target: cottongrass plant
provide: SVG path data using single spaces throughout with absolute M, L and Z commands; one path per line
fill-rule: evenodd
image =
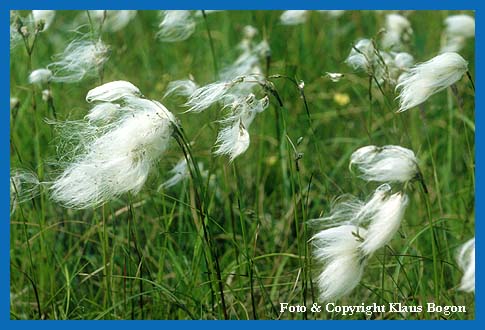
M 28 80 L 30 84 L 43 84 L 47 83 L 51 80 L 52 76 L 52 71 L 48 69 L 42 69 L 44 68 L 40 69 L 37 69 L 31 72 L 28 78 Z
M 160 12 L 161 21 L 159 25 L 159 29 L 156 35 L 158 39 L 164 42 L 175 42 L 182 41 L 187 39 L 194 33 L 196 26 L 196 22 L 191 12 L 186 10 L 165 10 Z
M 379 148 L 374 146 L 366 146 L 355 151 L 351 157 L 350 166 L 357 165 L 364 174 L 363 178 L 370 181 L 385 181 L 389 182 L 379 186 L 367 201 L 362 201 L 353 196 L 345 195 L 338 199 L 327 216 L 311 221 L 325 227 L 311 239 L 319 238 L 319 243 L 315 244 L 314 255 L 316 259 L 324 264 L 317 281 L 321 294 L 321 299 L 325 301 L 337 299 L 351 292 L 361 279 L 365 263 L 371 258 L 374 253 L 389 243 L 395 235 L 399 229 L 410 199 L 404 191 L 394 191 L 389 183 L 396 182 L 404 182 L 404 190 L 408 181 L 413 180 L 419 172 L 416 158 L 411 150 L 396 146 L 387 146 Z M 347 264 L 340 266 L 347 269 L 351 273 L 335 275 L 335 268 L 339 259 L 348 260 Z M 336 242 L 333 233 L 340 233 L 341 237 L 348 237 L 346 248 L 335 243 L 334 248 L 330 243 Z M 353 239 L 350 243 L 350 234 Z
M 178 184 L 185 179 L 189 177 L 190 174 L 188 166 L 187 160 L 188 159 L 184 158 L 180 160 L 179 160 L 173 168 L 167 173 L 171 175 L 171 177 L 164 182 L 159 186 L 158 190 L 167 189 L 174 186 Z
M 460 268 L 463 272 L 463 275 L 460 283 L 459 290 L 467 292 L 475 292 L 475 238 L 468 241 L 464 244 L 462 246 L 457 257 L 458 264 Z
M 433 95 L 445 89 L 458 81 L 468 71 L 468 62 L 462 58 L 459 54 L 452 52 L 448 52 L 439 55 L 425 62 L 412 67 L 396 87 L 396 91 L 399 91 L 399 107 L 398 112 L 405 111 L 418 105 L 424 102 Z
M 55 56 L 56 61 L 48 65 L 47 68 L 53 72 L 52 82 L 74 83 L 80 81 L 85 78 L 97 75 L 104 64 L 108 60 L 109 54 L 109 47 L 103 43 L 101 39 L 96 40 L 84 38 L 85 39 L 77 39 L 71 42 L 62 53 Z
M 282 25 L 299 25 L 305 23 L 309 14 L 309 11 L 305 10 L 287 10 L 282 13 L 280 17 L 280 21 Z
M 171 95 L 177 95 L 179 96 L 188 97 L 194 93 L 199 87 L 192 79 L 183 79 L 185 80 L 180 80 L 172 81 L 168 84 L 164 95 L 163 98 L 167 97 Z
M 314 256 L 317 262 L 324 264 L 325 268 L 318 276 L 316 281 L 320 290 L 320 299 L 323 301 L 329 301 L 337 299 L 348 294 L 359 284 L 364 270 L 366 259 L 363 257 L 359 248 L 362 240 L 366 234 L 365 229 L 357 227 L 353 225 L 344 225 L 327 229 L 321 231 L 314 236 L 311 241 L 314 246 Z
M 231 64 L 221 70 L 221 80 L 199 87 L 191 80 L 180 80 L 171 82 L 168 86 L 165 96 L 173 94 L 185 95 L 189 94 L 187 101 L 184 105 L 188 108 L 186 112 L 200 113 L 215 104 L 220 104 L 222 111 L 226 113 L 225 117 L 219 121 L 221 128 L 217 137 L 215 155 L 229 155 L 230 162 L 246 151 L 250 144 L 250 136 L 248 130 L 256 115 L 263 112 L 269 106 L 269 98 L 267 94 L 268 87 L 271 83 L 265 80 L 260 65 L 261 59 L 268 55 L 270 49 L 268 43 L 264 40 L 258 43 L 253 40 L 259 31 L 251 26 L 246 26 L 243 30 L 243 38 L 238 47 L 241 52 L 240 56 Z M 263 89 L 264 95 L 258 99 L 256 88 Z
M 367 181 L 384 182 L 407 182 L 419 177 L 420 173 L 416 156 L 412 150 L 398 146 L 390 145 L 379 147 L 373 145 L 360 148 L 351 155 L 350 167 L 355 166 L 361 174 L 361 178 Z
M 89 13 L 94 20 L 100 25 L 102 25 L 103 30 L 110 32 L 116 32 L 121 30 L 127 26 L 137 15 L 137 10 L 88 10 Z
M 50 188 L 52 198 L 56 201 L 69 208 L 82 209 L 98 206 L 126 192 L 136 193 L 142 188 L 150 173 L 153 166 L 159 159 L 168 146 L 175 122 L 175 117 L 159 102 L 138 97 L 138 88 L 125 81 L 125 87 L 131 86 L 132 93 L 120 92 L 114 98 L 111 89 L 103 85 L 89 92 L 88 95 L 96 95 L 96 98 L 89 98 L 92 102 L 108 100 L 118 103 L 119 107 L 112 113 L 112 117 L 103 121 L 91 120 L 100 118 L 89 113 L 87 117 L 91 119 L 76 123 L 81 129 L 81 135 L 85 135 L 81 146 L 78 146 L 72 159 L 67 163 L 63 172 L 52 184 Z M 121 86 L 122 82 L 113 82 Z
M 401 15 L 397 14 L 390 14 L 386 16 L 386 20 L 385 31 L 382 38 L 382 47 L 387 50 L 402 50 L 405 44 L 409 42 L 412 36 L 413 32 L 411 25 L 407 18 Z
M 466 44 L 467 39 L 475 37 L 475 19 L 471 16 L 462 14 L 460 15 L 453 15 L 446 18 L 444 22 L 445 28 L 443 44 L 440 51 L 441 53 L 450 52 L 457 52 L 461 51 Z

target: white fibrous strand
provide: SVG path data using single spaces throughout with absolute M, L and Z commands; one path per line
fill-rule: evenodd
M 56 61 L 48 65 L 47 68 L 53 72 L 52 81 L 57 82 L 72 83 L 77 82 L 87 77 L 91 77 L 97 75 L 104 64 L 108 60 L 109 48 L 100 40 L 73 40 L 66 48 L 64 52 L 55 56 Z
M 186 97 L 188 97 L 194 93 L 199 87 L 193 80 L 187 79 L 185 80 L 181 80 L 171 81 L 168 85 L 165 92 L 164 97 L 164 98 L 171 95 L 176 95 Z
M 164 42 L 176 42 L 185 40 L 189 38 L 194 32 L 196 27 L 196 23 L 193 17 L 191 12 L 186 10 L 165 10 L 160 12 L 161 20 L 159 25 L 159 29 L 156 36 L 160 40 Z
M 398 113 L 414 107 L 426 101 L 431 96 L 439 92 L 457 82 L 468 71 L 468 62 L 462 58 L 459 54 L 453 52 L 449 52 L 438 55 L 426 62 L 416 65 L 408 70 L 410 71 L 404 76 L 396 87 L 396 91 L 399 91 L 399 106 Z

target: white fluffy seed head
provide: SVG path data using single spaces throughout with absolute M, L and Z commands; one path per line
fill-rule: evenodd
M 128 25 L 128 23 L 136 17 L 137 11 L 135 10 L 88 10 L 92 18 L 96 19 L 99 23 L 103 22 L 103 30 L 110 32 L 116 32 L 121 30 Z
M 314 246 L 313 254 L 318 263 L 323 263 L 323 269 L 319 274 L 317 278 L 317 283 L 320 290 L 320 300 L 327 301 L 335 300 L 350 293 L 356 287 L 360 281 L 362 276 L 365 264 L 365 260 L 361 254 L 359 248 L 361 241 L 366 235 L 366 231 L 362 228 L 351 225 L 342 225 L 337 227 L 326 229 L 319 232 L 311 239 Z
M 445 32 L 448 37 L 460 37 L 469 38 L 475 36 L 475 19 L 468 15 L 463 14 L 459 15 L 455 15 L 447 17 L 444 22 L 445 24 Z
M 355 70 L 369 70 L 372 64 L 375 59 L 375 49 L 373 44 L 371 40 L 367 39 L 360 39 L 354 46 L 351 50 L 348 57 L 344 62 Z
M 96 126 L 91 122 L 85 122 L 81 131 L 88 135 L 84 141 L 80 141 L 82 147 L 75 147 L 75 154 L 62 173 L 51 185 L 51 198 L 67 207 L 80 209 L 98 206 L 126 192 L 137 193 L 143 186 L 153 166 L 158 160 L 168 146 L 175 120 L 174 116 L 159 102 L 143 99 L 133 96 L 128 96 L 123 99 L 122 107 L 117 111 L 116 118 L 109 123 L 102 126 Z
M 250 142 L 250 137 L 249 133 L 241 122 L 239 122 L 222 128 L 218 134 L 216 142 L 217 149 L 214 153 L 217 155 L 228 155 L 231 162 L 237 157 L 243 153 L 248 149 Z
M 109 52 L 109 48 L 100 40 L 96 41 L 90 40 L 73 40 L 66 48 L 64 52 L 55 56 L 57 60 L 46 67 L 51 70 L 52 70 L 53 74 L 52 80 L 56 82 L 72 83 L 80 81 L 84 78 L 96 75 L 104 63 L 108 60 Z
M 55 18 L 56 12 L 55 10 L 32 10 L 32 15 L 34 22 L 36 25 L 42 22 L 43 22 L 44 25 L 42 31 L 43 31 L 47 30 Z
M 398 97 L 400 105 L 398 112 L 401 112 L 416 106 L 426 101 L 431 96 L 450 86 L 462 78 L 468 69 L 468 62 L 462 58 L 458 53 L 448 52 L 439 55 L 426 62 L 417 65 L 410 69 L 408 73 L 395 88 L 401 92 Z
M 29 75 L 28 79 L 29 83 L 34 84 L 43 84 L 49 82 L 52 76 L 52 74 L 51 70 L 47 69 L 37 69 L 33 71 Z
M 184 10 L 165 10 L 160 12 L 161 20 L 159 26 L 159 30 L 157 36 L 161 41 L 168 42 L 173 42 L 182 41 L 187 39 L 195 32 L 196 23 L 190 11 Z
M 164 98 L 170 95 L 178 95 L 186 97 L 188 97 L 194 93 L 197 89 L 199 87 L 193 80 L 187 79 L 185 80 L 178 80 L 170 82 L 167 87 L 164 96 L 163 95 Z
M 218 81 L 213 83 L 206 85 L 196 89 L 190 96 L 188 100 L 185 104 L 185 106 L 190 108 L 186 112 L 200 112 L 206 109 L 215 103 L 223 99 L 223 98 L 228 92 L 231 87 L 233 87 L 233 83 L 229 81 Z
M 372 255 L 377 250 L 381 248 L 387 244 L 397 232 L 399 228 L 409 200 L 407 196 L 402 191 L 388 196 L 379 194 L 367 227 L 367 232 L 366 237 L 360 247 L 364 254 L 368 256 Z
M 297 25 L 305 23 L 307 19 L 308 14 L 308 10 L 286 10 L 288 11 L 284 11 L 280 17 L 280 21 L 282 25 Z
M 419 174 L 419 169 L 417 159 L 413 151 L 399 146 L 390 145 L 379 147 L 370 145 L 359 149 L 354 152 L 351 157 L 350 166 L 355 166 L 360 173 L 360 177 L 366 181 L 385 182 L 407 182 L 416 178 Z
M 475 237 L 466 242 L 460 249 L 459 253 L 457 257 L 457 261 L 460 268 L 463 272 L 463 275 L 460 283 L 459 290 L 467 292 L 475 292 Z
M 140 96 L 141 94 L 140 90 L 135 86 L 131 83 L 126 81 L 112 81 L 92 89 L 87 93 L 86 100 L 89 103 L 97 101 L 102 102 L 113 102 L 119 100 L 128 96 Z
M 408 42 L 413 32 L 410 22 L 405 17 L 398 14 L 390 14 L 386 16 L 386 30 L 383 35 L 382 42 L 382 46 L 386 49 L 398 50 L 402 48 L 404 42 Z
M 406 70 L 410 68 L 414 63 L 414 58 L 411 54 L 404 52 L 400 52 L 394 55 L 394 63 L 396 67 L 400 70 Z
M 189 170 L 188 166 L 187 161 L 184 157 L 168 172 L 172 175 L 169 179 L 164 182 L 159 186 L 158 190 L 165 189 L 172 187 L 176 185 L 183 180 L 189 176 Z

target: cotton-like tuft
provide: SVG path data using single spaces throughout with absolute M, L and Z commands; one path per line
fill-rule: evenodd
M 104 102 L 98 104 L 93 107 L 85 117 L 88 121 L 96 121 L 109 122 L 115 117 L 117 112 L 120 112 L 121 106 L 118 104 L 108 102 Z
M 189 170 L 186 158 L 182 158 L 169 172 L 172 176 L 167 180 L 160 185 L 158 189 L 158 190 L 165 189 L 172 187 L 176 185 L 183 180 L 189 176 Z
M 355 70 L 363 70 L 367 71 L 371 68 L 372 64 L 375 60 L 376 55 L 375 54 L 375 49 L 373 44 L 371 40 L 367 39 L 361 39 L 355 44 L 345 62 L 345 63 L 351 67 Z
M 475 237 L 466 242 L 460 249 L 459 253 L 457 257 L 457 261 L 460 268 L 464 272 L 460 283 L 459 290 L 467 292 L 475 292 Z
M 184 10 L 164 10 L 160 12 L 161 17 L 161 21 L 159 25 L 159 30 L 157 33 L 157 38 L 165 42 L 176 42 L 185 40 L 189 38 L 195 31 L 196 23 L 190 11 Z
M 417 178 L 420 174 L 416 156 L 412 150 L 398 146 L 390 145 L 379 147 L 373 145 L 360 148 L 353 153 L 351 157 L 350 166 L 355 166 L 361 174 L 360 177 L 366 181 L 385 182 L 407 182 Z
M 312 239 L 314 247 L 313 253 L 315 258 L 318 262 L 323 264 L 323 269 L 319 274 L 317 278 L 317 282 L 320 292 L 320 299 L 323 301 L 332 301 L 340 298 L 348 294 L 357 286 L 361 279 L 365 264 L 365 259 L 361 254 L 359 247 L 363 238 L 365 238 L 366 233 L 365 229 L 350 225 L 344 225 L 324 230 L 317 233 Z
M 174 116 L 159 102 L 140 98 L 135 96 L 126 96 L 114 119 L 109 123 L 96 126 L 90 121 L 81 124 L 80 132 L 85 132 L 87 136 L 81 146 L 75 147 L 73 159 L 68 162 L 63 172 L 51 185 L 51 197 L 58 202 L 69 208 L 81 209 L 98 206 L 126 192 L 137 193 L 143 186 L 153 166 L 159 159 L 168 146 L 175 121 Z
M 113 102 L 128 96 L 140 96 L 141 94 L 140 90 L 135 86 L 131 83 L 126 81 L 113 81 L 104 84 L 93 89 L 89 91 L 86 97 L 86 101 L 89 103 L 97 101 L 104 102 Z
M 448 52 L 439 55 L 424 63 L 417 65 L 410 69 L 408 75 L 407 73 L 396 87 L 396 90 L 399 91 L 399 108 L 398 112 L 402 112 L 418 105 L 426 101 L 431 96 L 450 86 L 462 78 L 468 69 L 468 62 L 462 58 L 458 53 Z
M 309 12 L 306 10 L 288 10 L 286 11 L 285 11 L 281 14 L 280 19 L 281 24 L 286 25 L 297 25 L 305 23 L 307 19 Z
M 413 32 L 410 22 L 405 17 L 398 14 L 390 14 L 386 16 L 386 30 L 383 36 L 382 42 L 382 46 L 386 49 L 397 50 L 401 49 L 403 42 L 408 42 Z
M 164 96 L 164 98 L 170 95 L 178 95 L 188 97 L 194 93 L 199 87 L 193 80 L 187 79 L 185 80 L 178 80 L 170 82 L 167 87 Z
M 121 30 L 127 26 L 136 16 L 137 12 L 136 10 L 89 10 L 90 15 L 100 24 L 103 22 L 103 30 L 110 32 L 116 32 Z
M 365 239 L 360 247 L 365 255 L 372 255 L 377 250 L 386 245 L 394 236 L 398 230 L 409 200 L 407 196 L 402 191 L 388 196 L 378 193 L 376 204 L 371 215 L 368 220 L 369 222 L 366 228 L 367 232 Z
M 97 75 L 98 71 L 108 59 L 109 52 L 109 48 L 100 40 L 95 41 L 91 40 L 73 40 L 66 48 L 64 52 L 55 56 L 57 60 L 46 67 L 53 72 L 52 81 L 58 82 L 71 83 L 77 82 L 87 77 L 91 77 Z
M 46 69 L 36 69 L 30 73 L 29 78 L 28 76 L 29 83 L 34 84 L 44 84 L 50 81 L 51 77 L 52 77 L 52 73 L 50 70 Z
M 475 36 L 475 20 L 472 16 L 461 14 L 463 15 L 455 15 L 447 17 L 444 22 L 446 27 L 444 32 L 450 37 L 460 37 L 469 38 Z

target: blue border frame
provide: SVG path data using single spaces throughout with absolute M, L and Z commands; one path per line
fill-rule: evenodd
M 10 276 L 9 253 L 10 249 L 9 236 L 10 231 L 9 216 L 9 140 L 10 136 L 8 104 L 10 96 L 9 77 L 9 34 L 7 27 L 10 9 L 138 9 L 205 9 L 257 10 L 272 9 L 278 10 L 289 9 L 380 9 L 386 10 L 407 9 L 434 10 L 475 10 L 476 30 L 475 75 L 476 95 L 476 133 L 476 190 L 475 194 L 476 212 L 476 234 L 482 231 L 485 208 L 483 194 L 485 187 L 481 171 L 485 157 L 483 153 L 485 134 L 481 127 L 485 122 L 485 115 L 481 110 L 485 104 L 480 91 L 484 91 L 481 76 L 485 73 L 482 61 L 476 61 L 478 54 L 483 54 L 482 35 L 485 6 L 482 0 L 343 0 L 337 1 L 285 0 L 271 0 L 264 3 L 260 0 L 245 0 L 241 2 L 230 2 L 226 0 L 210 0 L 206 1 L 184 0 L 157 3 L 149 0 L 126 1 L 122 0 L 115 1 L 87 0 L 80 2 L 69 2 L 65 0 L 16 0 L 2 0 L 0 4 L 0 12 L 2 49 L 0 61 L 2 70 L 1 81 L 0 142 L 1 152 L 0 177 L 0 193 L 1 197 L 0 212 L 5 218 L 0 223 L 0 258 L 1 262 L 0 283 L 0 324 L 8 328 L 28 327 L 47 328 L 65 327 L 67 323 L 61 323 L 54 321 L 10 321 Z M 199 323 L 202 321 L 130 321 L 134 322 L 145 322 L 143 326 L 188 326 L 219 328 L 228 327 L 227 323 L 213 322 Z M 479 327 L 485 318 L 481 313 L 484 312 L 481 294 L 481 282 L 477 280 L 475 321 L 456 321 L 440 322 L 439 327 L 457 327 L 456 322 L 467 322 L 466 326 Z M 337 326 L 370 327 L 377 329 L 389 326 L 389 321 L 370 322 L 366 321 L 328 321 L 332 322 L 341 322 Z M 105 321 L 99 324 L 92 321 L 86 321 L 92 327 L 100 327 L 112 326 L 129 328 L 133 324 L 117 321 Z M 294 326 L 293 322 L 321 322 L 319 321 L 284 321 L 277 326 L 290 327 Z M 231 322 L 231 328 L 246 328 L 248 324 L 235 321 L 224 321 Z M 66 321 L 70 327 L 84 327 L 87 325 L 78 321 Z M 426 327 L 430 321 L 411 321 L 413 326 Z M 268 321 L 249 321 L 253 327 L 262 327 L 268 325 L 260 323 Z M 479 280 L 482 271 L 482 263 L 478 260 L 476 276 Z M 410 327 L 408 323 L 392 323 L 393 327 Z M 476 247 L 481 251 L 482 247 L 480 237 Z M 323 325 L 313 323 L 310 325 L 319 327 Z M 175 324 L 171 322 L 184 322 Z M 348 322 L 360 322 L 358 324 Z M 117 322 L 115 326 L 112 322 Z

